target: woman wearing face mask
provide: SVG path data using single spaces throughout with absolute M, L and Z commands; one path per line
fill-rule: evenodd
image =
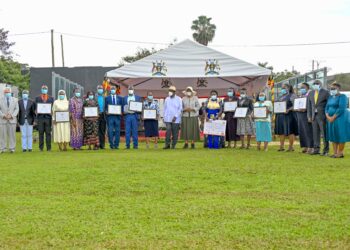
M 276 114 L 275 123 L 275 134 L 280 136 L 280 145 L 279 152 L 285 151 L 284 147 L 285 141 L 285 137 L 289 136 L 289 147 L 287 151 L 290 152 L 294 151 L 294 144 L 295 136 L 298 135 L 298 129 L 296 117 L 293 111 L 293 102 L 296 96 L 293 92 L 293 87 L 287 83 L 282 86 L 281 94 L 282 94 L 278 101 L 282 102 L 286 102 L 286 113 Z
M 348 104 L 348 99 L 345 95 L 340 93 L 341 86 L 337 83 L 333 83 L 331 86 L 330 91 L 331 96 L 328 99 L 325 112 L 326 112 L 327 122 L 327 134 L 329 141 L 333 143 L 333 148 L 334 154 L 330 157 L 335 158 L 344 158 L 344 153 L 345 143 L 350 141 L 350 122 L 349 111 L 347 110 Z
M 233 140 L 234 144 L 234 148 L 236 148 L 237 142 L 238 141 L 240 140 L 240 136 L 238 135 L 237 134 L 237 118 L 234 118 L 234 113 L 236 112 L 225 112 L 225 116 L 224 119 L 225 119 L 227 123 L 226 128 L 226 140 L 228 143 L 228 147 L 231 148 L 231 143 Z M 238 97 L 237 97 L 233 88 L 229 88 L 231 89 L 228 89 L 227 96 L 224 100 L 224 104 L 226 102 L 238 102 Z
M 183 111 L 182 115 L 181 132 L 181 139 L 185 141 L 184 147 L 182 148 L 186 149 L 189 147 L 188 143 L 191 142 L 191 149 L 195 149 L 195 141 L 198 141 L 200 139 L 199 124 L 198 118 L 200 106 L 198 98 L 195 92 L 192 87 L 187 87 L 183 94 L 185 95 L 182 99 Z
M 99 128 L 99 124 L 98 117 L 84 117 L 83 128 L 84 126 L 84 137 L 83 135 L 84 141 L 84 145 L 87 145 L 89 150 L 94 149 L 94 150 L 98 150 L 100 145 L 99 144 L 99 133 L 98 135 Z M 99 107 L 98 104 L 97 99 L 96 101 L 94 92 L 90 91 L 88 92 L 87 93 L 87 99 L 83 102 L 83 107 Z
M 264 151 L 268 151 L 268 143 L 272 141 L 271 124 L 271 115 L 273 111 L 273 107 L 271 101 L 266 100 L 266 96 L 264 92 L 260 92 L 258 96 L 258 100 L 254 105 L 254 107 L 266 107 L 267 111 L 267 117 L 265 118 L 259 118 L 255 119 L 256 130 L 256 134 L 257 148 L 260 152 L 261 148 L 261 144 L 263 141 L 264 145 Z
M 67 145 L 69 144 L 70 140 L 70 123 L 68 122 L 61 122 L 57 123 L 55 120 L 55 112 L 69 112 L 69 102 L 67 99 L 66 94 L 64 90 L 60 90 L 58 93 L 58 99 L 54 102 L 52 110 L 53 112 L 53 117 L 52 115 L 53 123 L 53 128 L 54 142 L 58 144 L 60 152 L 61 151 L 67 151 Z
M 150 144 L 150 138 L 154 138 L 154 148 L 158 148 L 159 128 L 159 123 L 158 123 L 160 111 L 158 101 L 154 100 L 153 93 L 149 91 L 143 105 L 145 109 L 156 110 L 157 116 L 155 120 L 151 120 L 151 119 L 144 120 L 144 125 L 146 141 L 146 148 L 149 149 L 150 147 L 149 142 Z
M 240 97 L 241 97 L 238 102 L 238 107 L 244 107 L 248 108 L 247 115 L 245 118 L 238 118 L 237 127 L 237 133 L 240 137 L 241 141 L 241 145 L 240 149 L 245 149 L 243 148 L 249 149 L 250 147 L 251 137 L 254 133 L 254 125 L 252 117 L 253 109 L 253 101 L 247 95 L 247 90 L 243 87 L 240 91 Z M 245 146 L 245 135 L 247 135 L 247 146 Z
M 220 99 L 218 97 L 218 93 L 215 89 L 210 92 L 210 97 L 207 102 L 205 112 L 206 117 L 206 121 L 213 120 L 219 120 L 222 114 L 222 103 Z M 208 135 L 206 139 L 205 140 L 205 146 L 206 146 L 211 149 L 217 149 L 221 148 L 221 138 L 220 136 L 212 135 Z
M 306 109 L 302 110 L 293 110 L 296 112 L 298 124 L 298 130 L 300 143 L 300 147 L 303 149 L 301 153 L 306 153 L 311 154 L 313 151 L 313 146 L 314 148 L 313 142 L 312 125 L 313 124 L 308 122 L 307 111 Z M 300 93 L 300 98 L 307 98 L 310 92 L 310 87 L 308 83 L 303 83 L 301 84 Z
M 70 142 L 71 147 L 75 150 L 80 150 L 80 149 L 83 145 L 83 137 L 84 133 L 83 128 L 83 101 L 81 97 L 81 91 L 79 88 L 75 88 L 74 91 L 74 96 L 70 99 L 69 103 L 69 107 L 71 119 L 71 144 Z

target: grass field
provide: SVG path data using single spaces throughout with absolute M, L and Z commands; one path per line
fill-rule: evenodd
M 180 249 L 350 249 L 350 150 L 346 152 L 349 157 L 344 159 L 333 159 L 316 156 L 306 156 L 299 153 L 276 152 L 277 147 L 271 147 L 269 152 L 258 152 L 254 149 L 248 150 L 229 149 L 217 150 L 198 149 L 194 150 L 146 150 L 144 143 L 139 150 L 100 151 L 60 152 L 43 152 L 5 154 L 0 156 L 0 248 L 7 249 L 19 248 L 26 249 Z

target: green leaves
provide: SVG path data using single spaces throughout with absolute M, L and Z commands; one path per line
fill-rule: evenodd
M 216 27 L 216 25 L 212 24 L 211 21 L 212 18 L 209 18 L 205 16 L 199 16 L 198 19 L 193 21 L 192 24 L 191 28 L 194 32 L 193 37 L 197 42 L 202 44 L 206 46 L 208 45 L 208 43 L 212 41 L 215 35 Z

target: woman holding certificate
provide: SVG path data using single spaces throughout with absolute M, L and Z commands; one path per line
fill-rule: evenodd
M 206 121 L 212 120 L 216 120 L 220 118 L 222 113 L 222 102 L 218 97 L 218 93 L 215 89 L 210 92 L 210 97 L 207 102 L 205 111 L 206 117 Z M 216 135 L 208 135 L 206 139 L 206 144 L 209 149 L 217 149 L 221 148 L 221 145 L 220 136 Z
M 144 125 L 146 141 L 146 148 L 149 149 L 150 138 L 154 138 L 155 148 L 158 148 L 158 139 L 159 135 L 158 122 L 160 111 L 159 105 L 157 101 L 154 100 L 153 94 L 150 90 L 147 94 L 147 97 L 143 104 L 144 108 L 144 110 L 155 110 L 156 114 L 156 117 L 152 117 L 152 119 L 149 117 L 143 117 L 144 121 Z
M 54 142 L 58 144 L 60 152 L 61 151 L 67 151 L 67 146 L 70 141 L 70 132 L 69 111 L 69 102 L 67 99 L 66 94 L 64 90 L 60 90 L 58 93 L 58 100 L 56 100 L 53 104 L 53 109 L 52 107 L 53 115 L 53 128 Z M 57 113 L 66 114 L 68 115 L 63 116 L 68 118 L 69 119 L 65 119 L 57 120 L 56 117 Z
M 334 154 L 330 157 L 335 158 L 344 158 L 344 150 L 346 142 L 350 141 L 350 126 L 349 111 L 347 110 L 348 104 L 348 99 L 345 94 L 340 94 L 340 90 L 341 88 L 340 84 L 332 83 L 330 90 L 330 96 L 328 99 L 325 112 L 326 112 L 327 122 L 327 134 L 329 141 L 333 143 L 333 148 Z
M 256 134 L 257 148 L 260 152 L 261 148 L 261 144 L 263 141 L 264 145 L 264 151 L 268 151 L 268 143 L 272 141 L 271 124 L 271 114 L 273 111 L 273 107 L 271 101 L 266 100 L 266 96 L 264 92 L 260 92 L 258 97 L 258 101 L 254 104 L 254 119 L 255 117 Z M 258 110 L 263 112 L 262 113 L 258 115 Z
M 254 134 L 254 125 L 252 117 L 253 109 L 254 108 L 252 99 L 250 99 L 247 95 L 247 90 L 243 87 L 240 91 L 240 98 L 238 102 L 238 107 L 241 108 L 248 108 L 246 115 L 246 117 L 242 118 L 238 118 L 238 124 L 237 133 L 240 137 L 241 141 L 241 145 L 240 149 L 249 149 L 250 147 L 251 136 Z M 245 135 L 247 135 L 247 146 L 245 146 Z
M 229 90 L 228 88 L 227 96 L 224 100 L 224 109 L 223 111 L 225 115 L 224 119 L 226 120 L 226 140 L 228 143 L 228 147 L 231 148 L 231 143 L 233 140 L 234 144 L 234 148 L 236 148 L 237 141 L 241 140 L 239 135 L 237 135 L 237 118 L 233 117 L 235 113 L 234 106 L 237 106 L 238 100 L 239 100 L 235 93 L 234 89 L 230 88 Z
M 74 91 L 74 96 L 70 99 L 69 103 L 69 107 L 71 118 L 71 140 L 70 144 L 73 149 L 76 150 L 80 150 L 80 149 L 83 145 L 83 101 L 81 98 L 81 91 L 79 88 L 75 88 Z
M 296 96 L 293 92 L 293 87 L 287 83 L 282 86 L 281 92 L 282 96 L 278 99 L 278 103 L 284 103 L 284 110 L 274 110 L 276 115 L 275 122 L 275 134 L 280 136 L 280 145 L 279 152 L 285 151 L 284 147 L 285 141 L 285 137 L 289 136 L 289 145 L 288 152 L 294 151 L 294 146 L 295 135 L 298 135 L 298 130 L 297 121 L 295 115 L 293 111 L 293 102 Z
M 98 130 L 99 132 L 98 107 L 99 107 L 97 102 L 95 99 L 95 94 L 91 91 L 90 90 L 87 94 L 87 99 L 85 100 L 83 105 L 84 109 L 84 145 L 87 145 L 89 150 L 93 149 L 98 151 L 99 147 L 99 137 Z M 96 116 L 87 112 L 91 110 L 90 109 L 94 110 L 95 108 Z
M 195 149 L 195 141 L 199 141 L 200 137 L 199 123 L 198 119 L 200 106 L 198 98 L 195 92 L 192 87 L 187 87 L 185 91 L 182 93 L 186 95 L 182 99 L 183 111 L 182 115 L 181 132 L 181 137 L 185 142 L 183 149 L 187 149 L 189 146 L 188 144 L 191 140 L 191 149 Z

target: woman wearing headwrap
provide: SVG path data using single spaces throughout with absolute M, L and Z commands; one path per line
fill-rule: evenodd
M 74 96 L 70 99 L 69 103 L 69 107 L 71 119 L 71 144 L 70 142 L 71 147 L 75 150 L 80 150 L 80 149 L 83 145 L 83 101 L 81 98 L 81 91 L 79 88 L 75 88 L 74 91 Z
M 207 102 L 205 112 L 207 121 L 212 120 L 217 120 L 221 117 L 222 111 L 222 102 L 218 97 L 218 93 L 215 89 L 210 92 L 210 96 Z M 221 138 L 220 136 L 212 135 L 208 135 L 206 141 L 208 148 L 212 148 L 216 149 L 221 148 Z
M 98 117 L 85 117 L 84 120 L 84 145 L 87 145 L 89 150 L 93 149 L 95 150 L 99 149 L 99 133 L 98 135 L 99 128 L 99 124 Z M 94 107 L 98 108 L 98 103 L 93 92 L 89 91 L 88 93 L 87 91 L 87 98 L 84 102 L 83 107 Z
M 58 93 L 58 100 L 56 100 L 53 104 L 53 109 L 52 107 L 53 114 L 52 118 L 53 122 L 53 128 L 54 142 L 58 144 L 60 152 L 61 151 L 67 151 L 67 146 L 70 141 L 70 125 L 69 121 L 67 122 L 56 122 L 55 119 L 55 112 L 69 112 L 69 103 L 66 96 L 66 92 L 64 90 L 60 90 Z

